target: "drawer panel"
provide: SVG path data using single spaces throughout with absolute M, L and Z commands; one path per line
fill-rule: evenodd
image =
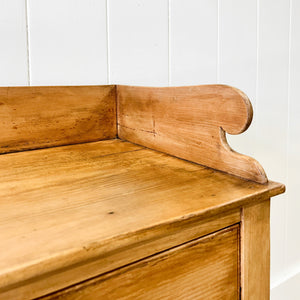
M 125 267 L 119 269 L 45 297 L 47 299 L 150 299 L 148 300 L 158 299 L 238 299 L 239 295 L 239 227 L 236 225 L 220 231 L 192 241 L 163 252 Z

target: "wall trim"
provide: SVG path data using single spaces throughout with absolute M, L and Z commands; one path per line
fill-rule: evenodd
M 293 300 L 297 300 L 299 299 L 300 291 L 300 268 L 298 268 L 297 272 L 292 272 L 281 280 L 276 282 L 271 288 L 271 300 L 280 300 L 284 299 Z

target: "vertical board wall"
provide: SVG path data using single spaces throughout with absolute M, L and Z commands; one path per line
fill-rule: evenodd
M 0 86 L 39 85 L 75 85 L 124 84 L 154 86 L 171 86 L 220 83 L 236 86 L 245 92 L 251 100 L 254 108 L 254 119 L 251 128 L 243 135 L 229 137 L 229 142 L 235 150 L 256 157 L 265 168 L 269 178 L 286 183 L 287 194 L 274 198 L 271 209 L 271 274 L 272 298 L 278 299 L 280 292 L 288 297 L 289 283 L 300 277 L 300 217 L 300 202 L 298 188 L 298 171 L 300 167 L 300 11 L 300 0 L 92 0 L 0 0 Z

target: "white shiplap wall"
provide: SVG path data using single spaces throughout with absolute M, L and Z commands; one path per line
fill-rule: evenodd
M 16 86 L 28 85 L 28 75 L 27 52 L 26 16 L 25 11 L 25 0 L 0 0 L 0 85 L 5 86 L 13 85 Z
M 178 0 L 174 0 L 170 2 L 169 27 L 169 68 L 169 82 L 171 86 L 184 85 L 196 85 L 200 82 L 204 84 L 213 82 L 216 83 L 218 79 L 218 6 L 217 0 L 192 0 L 186 1 Z
M 28 31 L 29 63 L 30 85 L 60 85 L 93 84 L 106 83 L 108 79 L 107 68 L 107 37 L 106 4 L 105 0 L 35 0 L 27 0 Z
M 226 83 L 237 87 L 246 92 L 252 101 L 255 113 L 252 127 L 244 135 L 228 137 L 234 149 L 257 158 L 265 168 L 269 178 L 284 182 L 287 186 L 287 194 L 273 199 L 271 211 L 271 282 L 273 299 L 294 299 L 291 293 L 300 292 L 300 217 L 300 198 L 297 192 L 300 145 L 300 48 L 300 0 L 21 0 L 0 0 L 0 86 L 33 85 L 57 85 L 102 84 L 111 83 L 160 86 L 214 83 Z
M 110 83 L 139 85 L 148 85 L 163 86 L 168 85 L 168 0 L 141 0 L 137 1 L 133 0 L 129 1 L 119 0 L 109 0 L 108 5 L 109 68 L 109 79 Z

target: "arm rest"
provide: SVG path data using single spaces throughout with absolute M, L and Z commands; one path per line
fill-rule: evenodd
M 239 90 L 229 86 L 221 85 L 205 85 L 201 86 L 153 88 L 149 87 L 117 86 L 117 110 L 118 136 L 122 139 L 170 154 L 174 156 L 253 181 L 264 184 L 268 181 L 265 172 L 259 163 L 252 158 L 233 151 L 228 144 L 226 138 L 226 132 L 230 134 L 238 134 L 244 132 L 250 125 L 253 113 L 251 104 L 247 96 Z

